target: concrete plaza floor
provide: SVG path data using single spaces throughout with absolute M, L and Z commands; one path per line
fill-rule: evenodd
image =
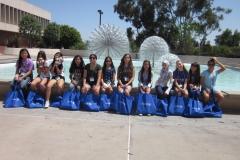
M 212 159 L 225 160 L 240 160 L 240 115 L 227 114 L 223 114 L 223 118 L 187 118 L 176 116 L 163 117 L 155 116 L 139 116 L 131 115 L 129 116 L 106 112 L 101 112 L 67 111 L 56 108 L 40 109 L 14 108 L 3 108 L 3 99 L 0 100 L 0 135 L 1 139 L 0 144 L 0 160 L 47 160 L 67 160 L 81 159 L 88 160 L 149 160 L 162 159 L 173 160 L 177 159 L 192 160 Z

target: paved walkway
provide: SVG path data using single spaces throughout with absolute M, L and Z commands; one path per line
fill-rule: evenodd
M 3 101 L 0 101 L 0 136 L 1 138 L 0 149 L 1 160 L 39 160 L 43 160 L 47 159 L 52 160 L 80 159 L 89 160 L 147 160 L 163 159 L 172 160 L 178 159 L 189 160 L 215 159 L 222 160 L 240 160 L 240 115 L 232 115 L 224 114 L 222 118 L 205 118 L 201 119 L 195 118 L 187 118 L 176 116 L 163 117 L 155 116 L 128 116 L 105 112 L 98 112 L 98 113 L 79 111 L 67 111 L 56 108 L 40 109 L 14 108 L 7 109 L 3 108 Z

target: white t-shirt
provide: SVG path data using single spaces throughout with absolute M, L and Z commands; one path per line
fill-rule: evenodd
M 49 62 L 47 61 L 44 62 L 44 67 L 48 68 L 48 70 L 46 74 L 45 75 L 42 71 L 40 74 L 40 77 L 47 78 L 51 77 L 50 76 L 49 66 Z
M 64 77 L 64 63 L 62 63 L 63 66 L 61 70 L 61 74 L 60 75 Z M 52 66 L 50 63 L 49 68 L 49 72 L 51 70 Z M 55 73 L 52 73 L 52 77 L 55 76 L 60 76 L 55 74 Z

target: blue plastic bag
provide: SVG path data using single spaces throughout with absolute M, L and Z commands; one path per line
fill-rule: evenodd
M 205 113 L 206 118 L 207 117 L 211 117 L 222 118 L 222 111 L 219 105 L 215 102 L 212 101 L 210 102 L 203 108 Z
M 155 115 L 166 117 L 168 116 L 168 102 L 167 98 L 163 99 L 158 99 L 156 108 L 156 112 Z
M 147 94 L 137 93 L 136 96 L 136 114 L 155 114 L 156 112 L 157 99 L 157 95 Z
M 106 111 L 110 110 L 110 107 L 112 103 L 112 100 L 113 94 L 101 94 L 100 97 L 100 111 Z
M 25 101 L 24 96 L 22 90 L 17 90 L 17 87 L 18 83 L 16 83 L 14 89 L 14 91 L 9 91 L 6 98 L 4 106 L 4 108 L 10 108 L 23 107 L 25 105 Z
M 79 110 L 80 104 L 80 92 L 78 92 L 72 91 L 71 89 L 68 91 L 64 92 L 63 97 L 61 104 L 59 108 L 61 109 L 70 110 Z
M 43 108 L 45 103 L 45 102 L 44 98 L 35 92 L 30 91 L 27 97 L 26 106 L 26 107 L 31 108 Z
M 185 104 L 183 96 L 180 96 L 180 97 L 176 95 L 177 96 L 171 96 L 169 104 L 169 109 L 168 111 L 169 115 L 175 115 L 182 116 L 184 112 L 185 108 Z
M 198 98 L 194 98 L 195 97 L 196 97 L 193 93 L 193 98 L 191 98 L 189 100 L 184 112 L 184 116 L 189 117 L 195 117 L 204 118 L 205 116 L 204 109 L 203 111 L 203 106 L 202 102 L 200 102 Z
M 118 112 L 118 101 L 120 93 L 121 92 L 115 92 L 114 90 L 111 100 L 110 109 L 111 109 Z
M 63 98 L 61 98 L 63 97 L 58 95 L 52 100 L 50 100 L 50 107 L 57 107 L 58 108 L 61 104 Z
M 82 94 L 81 97 L 81 101 L 82 109 L 86 111 L 88 111 L 99 112 L 100 108 L 100 96 L 99 96 L 92 94 L 86 93 L 88 94 Z
M 134 101 L 134 97 L 130 96 L 126 96 L 122 93 L 118 92 L 115 92 L 114 100 L 113 100 L 114 110 L 115 110 L 120 113 L 123 114 L 130 115 L 132 110 L 132 108 Z

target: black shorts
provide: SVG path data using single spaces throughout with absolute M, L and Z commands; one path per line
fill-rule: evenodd
M 65 82 L 65 77 L 60 75 L 58 76 L 54 76 L 50 79 L 54 79 L 58 81 L 59 79 L 63 79 Z
M 128 81 L 127 81 L 121 83 L 124 85 L 128 83 Z M 118 84 L 117 82 L 117 86 L 120 86 L 119 82 Z M 128 84 L 132 87 L 132 83 Z

